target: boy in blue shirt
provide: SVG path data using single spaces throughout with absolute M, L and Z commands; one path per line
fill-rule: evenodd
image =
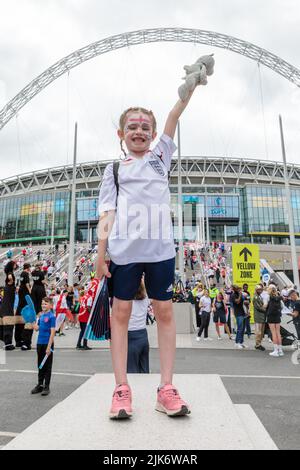
M 47 395 L 51 392 L 49 388 L 51 377 L 53 358 L 54 340 L 56 328 L 55 327 L 56 319 L 52 309 L 53 309 L 53 302 L 51 298 L 45 297 L 42 301 L 42 311 L 37 323 L 34 324 L 34 330 L 39 332 L 37 343 L 38 369 L 38 385 L 30 392 L 33 394 L 41 393 L 42 397 Z M 46 354 L 48 357 L 45 363 L 40 370 L 39 367 L 45 357 Z

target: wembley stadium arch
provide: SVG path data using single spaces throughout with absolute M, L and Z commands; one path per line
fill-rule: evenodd
M 184 235 L 187 240 L 195 239 L 197 222 L 197 206 L 204 206 L 209 222 L 211 240 L 232 240 L 283 244 L 288 243 L 288 224 L 285 206 L 284 173 L 282 165 L 277 162 L 250 160 L 248 157 L 240 159 L 203 156 L 187 156 L 182 159 L 183 203 L 192 206 L 190 221 L 184 220 Z M 72 166 L 65 166 L 25 174 L 0 181 L 0 245 L 7 245 L 32 241 L 37 243 L 50 241 L 53 235 L 56 241 L 68 240 L 70 217 L 70 197 L 72 177 Z M 300 70 L 274 54 L 251 43 L 226 35 L 210 31 L 181 28 L 157 28 L 129 32 L 106 38 L 79 49 L 58 61 L 33 80 L 5 105 L 0 112 L 0 130 L 4 127 L 28 102 L 55 80 L 73 68 L 97 56 L 125 47 L 154 42 L 187 42 L 221 48 L 237 53 L 266 66 L 300 88 Z M 91 242 L 96 241 L 97 209 L 97 198 L 106 161 L 77 164 L 76 184 L 77 190 L 77 206 L 76 210 L 77 240 Z M 290 164 L 288 170 L 292 191 L 292 198 L 297 244 L 300 240 L 300 166 Z M 177 191 L 178 162 L 174 159 L 172 163 L 170 183 L 172 202 L 177 203 Z
M 39 93 L 55 80 L 75 67 L 102 54 L 126 47 L 142 44 L 158 42 L 185 42 L 199 44 L 203 44 L 228 50 L 237 53 L 266 66 L 300 88 L 300 70 L 276 55 L 249 42 L 227 35 L 211 31 L 183 28 L 153 28 L 134 31 L 112 36 L 90 44 L 73 52 L 55 63 L 34 79 L 1 109 L 0 114 L 0 129 L 2 129 L 16 114 L 23 107 L 35 96 Z

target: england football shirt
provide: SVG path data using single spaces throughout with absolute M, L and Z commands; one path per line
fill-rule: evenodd
M 170 194 L 168 184 L 168 175 L 171 165 L 171 158 L 176 148 L 172 139 L 164 133 L 155 147 L 141 158 L 135 157 L 129 154 L 126 159 L 120 162 L 118 175 L 119 189 L 118 199 L 114 179 L 112 163 L 107 166 L 104 173 L 99 198 L 99 214 L 112 210 L 116 210 L 114 225 L 108 240 L 108 252 L 113 262 L 119 265 L 141 262 L 160 262 L 175 257 L 175 251 L 170 211 Z

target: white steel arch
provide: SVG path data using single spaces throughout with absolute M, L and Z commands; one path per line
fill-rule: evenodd
M 13 116 L 35 96 L 55 80 L 62 75 L 78 65 L 99 55 L 121 48 L 145 43 L 158 42 L 189 42 L 203 44 L 228 50 L 243 55 L 264 65 L 271 69 L 296 85 L 300 88 L 300 70 L 274 54 L 253 44 L 231 36 L 210 31 L 196 29 L 178 28 L 156 28 L 154 29 L 147 29 L 130 32 L 112 36 L 95 42 L 75 51 L 60 60 L 51 66 L 33 80 L 2 108 L 0 112 L 0 130 L 6 125 Z

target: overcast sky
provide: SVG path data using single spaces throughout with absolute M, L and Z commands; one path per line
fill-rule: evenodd
M 0 132 L 1 178 L 45 168 L 71 163 L 74 121 L 79 121 L 78 162 L 117 158 L 120 154 L 119 143 L 116 134 L 118 119 L 125 107 L 140 105 L 152 109 L 157 117 L 158 131 L 162 132 L 166 115 L 178 98 L 177 89 L 184 74 L 183 65 L 192 63 L 203 54 L 214 53 L 216 62 L 215 75 L 210 78 L 208 86 L 197 89 L 181 120 L 183 155 L 231 156 L 240 158 L 281 159 L 280 137 L 278 127 L 278 113 L 283 115 L 288 161 L 300 163 L 300 126 L 299 122 L 300 89 L 277 74 L 262 65 L 259 72 L 256 62 L 231 52 L 209 46 L 175 42 L 139 45 L 104 54 L 82 64 L 56 80 L 28 103 Z M 145 28 L 178 27 L 203 29 L 234 36 L 266 49 L 300 68 L 300 14 L 297 0 L 144 0 L 0 0 L 0 109 L 33 79 L 61 58 L 86 45 L 113 35 Z M 262 85 L 264 109 L 261 98 L 260 76 Z M 265 132 L 262 108 L 265 116 Z

